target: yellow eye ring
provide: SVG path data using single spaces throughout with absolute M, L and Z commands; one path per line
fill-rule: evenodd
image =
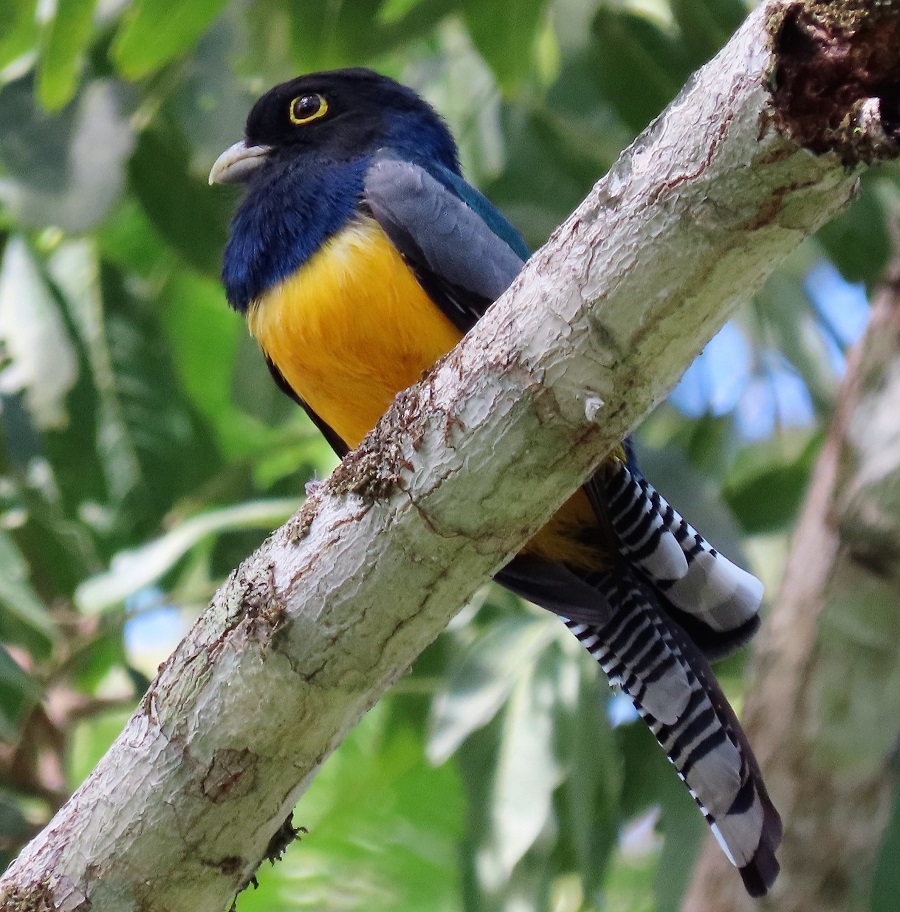
M 323 117 L 328 112 L 328 102 L 320 95 L 314 94 L 295 97 L 289 105 L 289 116 L 292 123 L 296 125 L 302 125 Z

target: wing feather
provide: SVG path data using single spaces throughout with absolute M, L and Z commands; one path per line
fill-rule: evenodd
M 467 332 L 488 308 L 509 286 L 524 266 L 524 260 L 485 220 L 483 210 L 489 203 L 479 195 L 479 212 L 458 195 L 459 187 L 452 188 L 418 165 L 383 155 L 376 158 L 366 173 L 363 201 L 410 266 L 423 288 L 460 331 Z M 509 232 L 515 232 L 496 210 L 492 210 L 493 220 L 502 219 Z

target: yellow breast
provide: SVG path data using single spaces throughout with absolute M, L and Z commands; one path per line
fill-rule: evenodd
M 351 448 L 356 447 L 387 409 L 396 394 L 418 380 L 425 370 L 456 345 L 462 335 L 426 294 L 376 221 L 362 217 L 326 242 L 297 272 L 262 295 L 248 310 L 249 330 L 292 388 Z M 524 549 L 536 555 L 596 569 L 601 561 L 592 533 L 597 519 L 585 495 L 579 490 Z
M 462 335 L 431 301 L 376 221 L 363 217 L 332 237 L 293 275 L 265 293 L 247 312 L 250 331 L 293 389 L 351 448 L 356 447 L 387 409 L 396 393 L 418 380 L 424 370 L 456 345 Z

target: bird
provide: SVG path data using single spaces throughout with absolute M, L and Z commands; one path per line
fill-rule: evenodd
M 516 278 L 531 254 L 519 233 L 491 202 L 463 178 L 455 140 L 441 116 L 411 88 L 365 68 L 350 68 L 303 75 L 272 88 L 256 101 L 247 118 L 243 138 L 219 155 L 209 175 L 210 184 L 243 184 L 224 251 L 222 277 L 228 303 L 244 316 L 277 385 L 303 408 L 341 459 L 360 443 L 396 397 L 459 342 Z M 717 840 L 753 896 L 765 895 L 777 876 L 782 825 L 747 739 L 708 663 L 745 644 L 758 628 L 763 584 L 715 550 L 641 475 L 630 441 L 626 439 L 494 579 L 518 595 L 558 615 L 616 686 L 627 693 L 699 806 Z

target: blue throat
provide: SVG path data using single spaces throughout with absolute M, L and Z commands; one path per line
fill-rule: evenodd
M 233 220 L 224 254 L 222 277 L 228 301 L 239 312 L 245 312 L 251 302 L 268 289 L 293 274 L 329 238 L 351 220 L 357 211 L 362 192 L 366 160 L 346 163 L 298 161 L 277 166 L 272 172 L 260 175 L 258 183 L 252 183 Z

